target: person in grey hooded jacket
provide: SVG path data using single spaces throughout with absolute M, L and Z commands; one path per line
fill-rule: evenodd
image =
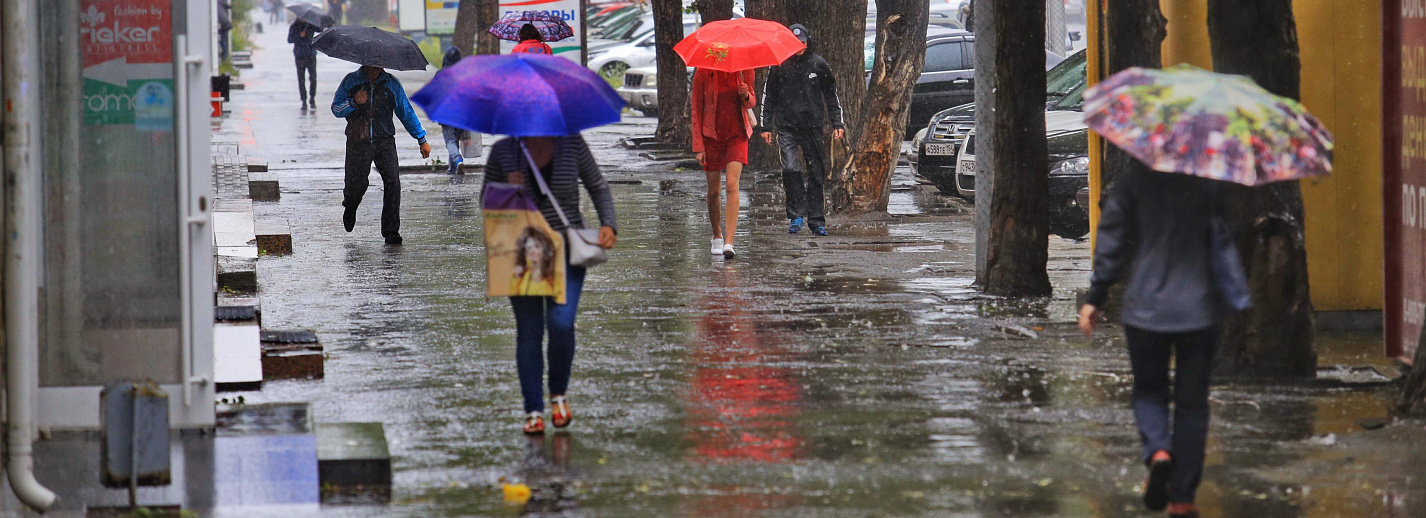
M 1092 332 L 1112 285 L 1129 269 L 1121 317 L 1127 341 L 1133 376 L 1132 407 L 1140 433 L 1145 462 L 1150 471 L 1143 496 L 1147 508 L 1158 511 L 1168 506 L 1173 517 L 1196 517 L 1195 493 L 1201 477 L 1209 418 L 1209 381 L 1224 318 L 1232 311 L 1243 311 L 1252 305 L 1240 258 L 1222 219 L 1220 185 L 1214 181 L 1175 173 L 1132 173 L 1120 180 L 1105 202 L 1098 230 L 1091 285 L 1078 322 L 1086 336 Z M 1175 371 L 1170 391 L 1169 362 L 1176 356 Z

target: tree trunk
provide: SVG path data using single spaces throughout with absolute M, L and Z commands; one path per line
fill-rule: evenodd
M 1228 218 L 1245 263 L 1254 300 L 1254 309 L 1226 320 L 1218 373 L 1235 377 L 1314 378 L 1316 367 L 1314 312 L 1310 297 L 1304 233 L 1304 209 L 1300 186 L 1295 181 L 1254 188 L 1232 185 L 1228 190 Z M 1299 99 L 1300 67 L 1297 38 L 1291 0 L 1261 0 L 1254 2 L 1210 0 L 1208 4 L 1208 23 L 1214 67 L 1217 72 L 1246 75 L 1273 94 Z
M 981 0 L 994 5 L 990 23 L 993 27 L 994 88 L 990 109 L 976 109 L 977 127 L 989 125 L 991 129 L 989 139 L 977 138 L 977 151 L 985 143 L 993 150 L 985 171 L 990 173 L 989 217 L 983 288 L 987 293 L 1006 296 L 1048 296 L 1053 291 L 1047 275 L 1048 250 L 1048 156 L 1045 126 L 1044 94 L 1046 79 L 1044 64 L 1045 3 L 1019 0 Z M 986 183 L 977 170 L 977 184 Z M 983 19 L 979 25 L 983 32 L 986 26 Z
M 1107 31 L 1107 62 L 1105 70 L 1107 76 L 1132 67 L 1160 68 L 1162 43 L 1166 36 L 1166 21 L 1157 0 L 1114 1 L 1106 14 L 1105 24 Z M 1152 171 L 1149 167 L 1116 146 L 1108 145 L 1105 149 L 1105 157 L 1101 184 L 1103 193 L 1108 193 L 1117 179 L 1128 173 Z
M 465 56 L 477 54 L 498 54 L 500 40 L 485 30 L 498 20 L 498 0 L 461 0 L 459 4 L 456 23 L 452 40 L 455 47 Z
M 691 147 L 691 125 L 689 79 L 684 61 L 674 52 L 673 47 L 684 38 L 682 18 L 683 12 L 680 2 L 665 1 L 653 3 L 658 91 L 658 126 L 655 138 L 660 142 L 687 148 Z
M 1402 413 L 1416 415 L 1426 414 L 1426 339 L 1426 332 L 1419 337 L 1412 365 L 1404 385 L 1398 405 L 1397 410 Z
M 706 24 L 713 21 L 727 20 L 732 18 L 734 4 L 733 0 L 696 0 L 695 5 L 702 18 L 702 22 Z
M 878 0 L 878 30 L 875 60 L 866 96 L 860 130 L 855 138 L 851 156 L 845 167 L 835 171 L 830 186 L 832 212 L 854 214 L 887 211 L 891 176 L 899 160 L 912 91 L 924 65 L 928 9 L 926 0 Z M 1043 65 L 1040 80 L 1043 85 Z

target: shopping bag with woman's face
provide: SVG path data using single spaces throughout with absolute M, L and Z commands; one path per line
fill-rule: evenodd
M 487 295 L 492 297 L 513 296 L 542 296 L 553 297 L 556 303 L 565 304 L 565 263 L 562 237 L 549 226 L 533 200 L 522 188 L 509 184 L 492 182 L 485 185 L 483 199 L 485 238 L 487 261 Z

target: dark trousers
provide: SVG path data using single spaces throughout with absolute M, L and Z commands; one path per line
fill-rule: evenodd
M 566 304 L 555 304 L 553 297 L 514 296 L 511 300 L 517 323 L 516 352 L 517 368 L 526 412 L 543 411 L 545 407 L 541 383 L 545 367 L 542 351 L 546 330 L 548 334 L 549 391 L 553 395 L 562 395 L 566 393 L 570 380 L 575 349 L 575 321 L 586 268 L 569 266 L 566 273 Z
M 1171 501 L 1177 503 L 1193 503 L 1202 474 L 1209 421 L 1209 382 L 1221 331 L 1219 326 L 1185 333 L 1161 333 L 1126 326 L 1125 330 L 1134 377 L 1132 406 L 1142 441 L 1145 463 L 1158 450 L 1169 451 L 1173 460 L 1171 479 Z M 1169 369 L 1171 356 L 1176 356 L 1176 367 L 1171 391 Z M 1170 400 L 1173 404 L 1172 420 L 1169 412 Z
M 305 103 L 310 99 L 315 108 L 316 98 L 316 55 L 308 57 L 295 57 L 297 73 L 297 82 L 302 101 Z M 308 82 L 304 84 L 304 71 L 308 76 Z
M 375 165 L 383 184 L 383 204 L 381 220 L 381 233 L 383 237 L 399 233 L 400 223 L 400 187 L 397 152 L 394 137 L 379 137 L 368 142 L 348 139 L 346 148 L 345 181 L 343 206 L 355 211 L 369 187 L 370 166 Z
M 786 195 L 786 210 L 788 219 L 805 217 L 811 227 L 825 226 L 824 205 L 824 185 L 827 168 L 827 158 L 823 151 L 824 140 L 820 129 L 802 130 L 780 129 L 778 135 L 783 171 L 783 182 Z M 800 148 L 806 163 L 804 180 L 804 167 L 797 154 Z

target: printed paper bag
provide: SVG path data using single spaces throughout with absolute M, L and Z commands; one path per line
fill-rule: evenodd
M 487 295 L 493 297 L 516 296 L 552 296 L 558 304 L 565 304 L 565 256 L 562 237 L 550 227 L 530 196 L 519 187 L 503 183 L 487 183 L 483 195 L 485 241 L 487 260 Z

